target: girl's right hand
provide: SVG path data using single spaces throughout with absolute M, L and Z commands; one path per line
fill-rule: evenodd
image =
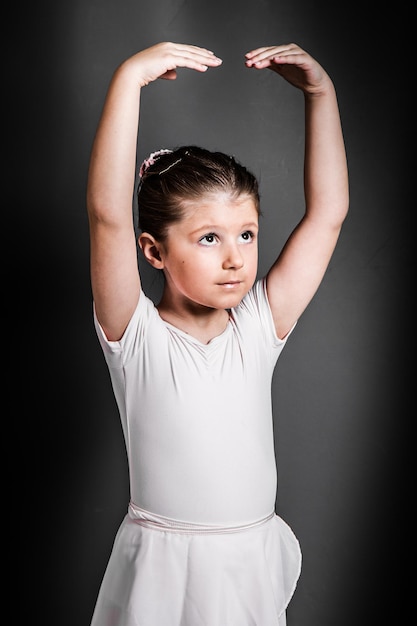
M 121 67 L 129 68 L 129 72 L 134 69 L 140 88 L 159 78 L 174 80 L 177 76 L 177 68 L 182 67 L 197 70 L 195 71 L 204 72 L 210 67 L 216 67 L 223 63 L 221 59 L 214 55 L 212 51 L 192 45 L 180 44 L 169 42 L 162 42 L 141 51 L 126 60 Z

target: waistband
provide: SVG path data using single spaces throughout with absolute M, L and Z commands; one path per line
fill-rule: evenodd
M 207 525 L 185 522 L 155 514 L 145 510 L 130 502 L 128 509 L 128 514 L 131 520 L 145 527 L 157 530 L 189 534 L 213 534 L 236 533 L 256 528 L 265 524 L 275 516 L 274 510 L 266 517 L 244 525 Z

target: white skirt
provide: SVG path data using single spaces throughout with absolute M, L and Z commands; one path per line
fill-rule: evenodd
M 150 513 L 132 504 L 118 531 L 99 593 L 91 626 L 282 626 L 285 622 L 285 610 L 294 592 L 301 569 L 301 553 L 298 541 L 289 526 L 273 512 L 266 518 L 245 526 L 229 527 L 205 526 L 180 522 Z

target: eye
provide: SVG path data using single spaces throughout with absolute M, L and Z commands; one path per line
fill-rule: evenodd
M 206 246 L 210 246 L 214 245 L 217 241 L 217 236 L 213 233 L 209 233 L 201 238 L 200 237 L 199 243 Z
M 240 238 L 243 242 L 248 243 L 246 242 L 251 242 L 254 238 L 255 237 L 253 232 L 251 231 L 244 231 L 240 236 Z

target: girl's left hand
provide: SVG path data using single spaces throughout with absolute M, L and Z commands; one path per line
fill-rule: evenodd
M 277 73 L 294 86 L 309 94 L 316 94 L 321 92 L 329 82 L 330 78 L 320 64 L 310 55 L 296 44 L 281 45 L 257 48 L 247 53 L 245 63 L 247 67 L 252 67 L 256 69 L 270 69 Z

